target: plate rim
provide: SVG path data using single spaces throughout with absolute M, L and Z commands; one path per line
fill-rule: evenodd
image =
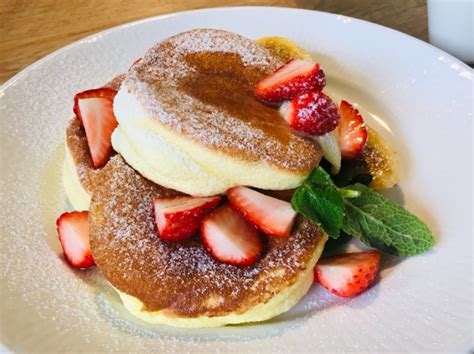
M 408 37 L 415 41 L 422 42 L 424 46 L 430 47 L 435 50 L 430 52 L 429 56 L 436 55 L 437 52 L 442 54 L 454 62 L 468 69 L 472 70 L 471 68 L 451 55 L 423 41 L 399 31 L 375 23 L 346 16 L 318 11 L 299 9 L 280 7 L 256 6 L 240 6 L 236 7 L 227 7 L 209 8 L 183 11 L 166 14 L 144 18 L 131 22 L 118 25 L 89 35 L 83 38 L 77 40 L 46 55 L 28 66 L 16 74 L 0 86 L 0 95 L 11 86 L 25 79 L 28 79 L 27 75 L 35 70 L 41 70 L 43 64 L 51 60 L 55 60 L 64 53 L 86 43 L 92 39 L 108 40 L 106 36 L 115 31 L 123 30 L 127 30 L 127 27 L 137 26 L 154 21 L 160 21 L 166 18 L 171 18 L 191 13 L 216 12 L 220 11 L 229 12 L 244 10 L 251 11 L 255 9 L 264 10 L 272 10 L 296 13 L 301 13 L 314 12 L 316 17 L 321 16 L 339 21 L 345 19 L 350 19 L 356 23 L 360 21 L 369 23 L 369 27 L 362 27 L 371 29 L 371 25 L 382 27 L 379 31 L 384 34 L 388 34 L 392 31 L 401 33 L 403 36 Z M 0 340 L 0 351 L 3 349 Z M 389 29 L 388 33 L 382 29 Z M 451 74 L 449 78 L 455 78 Z

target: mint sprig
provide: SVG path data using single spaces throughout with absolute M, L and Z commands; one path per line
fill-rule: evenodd
M 358 197 L 350 198 L 344 198 L 345 210 L 343 229 L 348 234 L 358 237 L 366 244 L 400 256 L 410 256 L 422 253 L 431 248 L 434 244 L 434 239 L 432 234 L 428 227 L 417 217 L 365 185 L 360 184 L 356 184 L 344 189 L 361 193 Z
M 344 210 L 344 205 L 342 197 L 329 175 L 322 167 L 318 167 L 311 174 L 295 192 L 292 198 L 292 205 L 294 210 L 302 214 L 308 219 L 316 223 L 327 233 L 329 237 L 336 239 L 338 236 L 343 224 Z
M 292 206 L 297 211 L 320 226 L 332 238 L 337 239 L 342 229 L 346 234 L 356 237 L 368 245 L 389 253 L 401 256 L 409 256 L 421 253 L 431 248 L 434 244 L 434 238 L 428 227 L 418 218 L 373 190 L 359 183 L 338 189 L 327 173 L 322 167 L 318 167 L 295 192 L 292 199 Z

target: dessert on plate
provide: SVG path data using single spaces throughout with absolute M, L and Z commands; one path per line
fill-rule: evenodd
M 66 192 L 75 211 L 63 213 L 57 220 L 59 237 L 67 262 L 76 269 L 95 266 L 118 293 L 131 314 L 147 322 L 184 327 L 211 327 L 266 320 L 290 309 L 306 294 L 316 278 L 320 284 L 336 295 L 352 297 L 364 291 L 376 277 L 381 251 L 401 255 L 413 255 L 429 249 L 433 242 L 431 233 L 420 220 L 384 198 L 366 185 L 379 189 L 389 188 L 398 182 L 398 163 L 393 149 L 372 129 L 368 127 L 355 106 L 344 100 L 338 105 L 323 92 L 326 82 L 324 72 L 308 53 L 284 37 L 266 37 L 256 41 L 222 30 L 198 29 L 175 35 L 158 43 L 133 63 L 127 73 L 118 76 L 103 87 L 80 92 L 74 98 L 74 116 L 66 129 L 66 157 L 63 173 Z M 318 262 L 326 243 L 335 244 L 354 236 L 378 250 L 332 256 Z M 396 215 L 392 225 L 386 222 L 382 214 L 386 209 Z M 370 223 L 380 220 L 377 233 Z M 367 210 L 368 204 L 381 206 L 376 210 Z M 409 221 L 398 223 L 397 215 Z

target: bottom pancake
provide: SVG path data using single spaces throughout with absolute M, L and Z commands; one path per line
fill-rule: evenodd
M 98 183 L 91 202 L 89 224 L 91 250 L 97 266 L 106 279 L 118 290 L 125 305 L 132 314 L 145 321 L 183 327 L 208 327 L 265 320 L 286 311 L 299 301 L 312 284 L 312 269 L 320 254 L 327 238 L 314 224 L 299 217 L 289 238 L 265 237 L 266 249 L 261 258 L 253 266 L 239 267 L 219 262 L 213 259 L 205 248 L 198 234 L 186 241 L 172 242 L 163 240 L 156 234 L 152 200 L 157 197 L 178 195 L 175 191 L 161 187 L 147 180 L 126 164 L 120 155 L 115 155 L 98 175 Z
M 161 324 L 178 327 L 190 328 L 216 327 L 234 324 L 265 321 L 287 311 L 297 304 L 301 298 L 305 295 L 313 283 L 314 279 L 313 274 L 313 269 L 308 264 L 308 269 L 303 272 L 295 283 L 274 296 L 266 303 L 259 304 L 242 313 L 231 313 L 226 315 L 210 317 L 211 316 L 201 316 L 193 318 L 184 318 L 176 316 L 170 316 L 160 311 L 143 311 L 143 303 L 134 297 L 115 289 L 118 293 L 126 309 L 134 316 L 146 322 L 154 324 Z M 320 246 L 316 251 L 314 262 L 312 260 L 311 264 L 315 264 L 321 253 L 324 246 L 322 242 Z

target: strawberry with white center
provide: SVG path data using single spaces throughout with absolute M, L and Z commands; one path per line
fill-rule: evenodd
M 239 186 L 231 189 L 226 193 L 231 204 L 237 210 L 250 222 L 263 232 L 270 236 L 283 237 L 289 236 L 292 227 L 296 216 L 296 212 L 292 208 L 290 203 L 266 195 L 249 188 Z
M 262 240 L 257 229 L 252 226 L 243 216 L 227 204 L 221 207 L 205 218 L 201 224 L 201 234 L 204 244 L 213 257 L 217 260 L 226 263 L 239 266 L 247 266 L 253 264 L 261 254 L 263 250 Z
M 312 135 L 321 136 L 335 129 L 339 122 L 339 114 L 336 106 L 328 96 L 321 92 L 306 92 L 294 98 L 289 102 L 282 105 L 280 111 L 284 118 L 292 128 L 300 132 Z
M 56 222 L 59 239 L 66 259 L 73 268 L 88 268 L 95 265 L 90 249 L 89 238 L 88 211 L 75 211 L 73 212 L 65 212 L 58 218 Z
M 321 285 L 332 293 L 339 296 L 346 297 L 352 297 L 364 291 L 374 280 L 378 271 L 380 260 L 380 253 L 376 250 L 364 252 L 343 254 L 330 257 L 320 260 L 315 267 L 315 278 L 319 281 Z
M 84 127 L 92 160 L 93 166 L 96 168 L 102 167 L 108 160 L 112 151 L 111 136 L 118 124 L 113 112 L 113 101 L 117 91 L 109 88 L 101 88 L 84 91 L 75 95 L 74 100 L 74 106 L 73 110 L 77 117 L 82 123 Z
M 258 83 L 255 89 L 255 94 L 257 98 L 263 101 L 273 103 L 281 102 L 289 100 L 306 91 L 321 91 L 326 84 L 324 72 L 320 68 L 319 64 L 309 61 L 298 59 L 294 59 L 285 64 L 272 74 Z
M 202 219 L 215 208 L 221 199 L 219 196 L 198 198 L 193 197 L 179 196 L 180 197 L 156 198 L 154 202 L 155 219 L 159 236 L 164 239 L 173 241 L 182 240 L 191 237 L 197 230 Z
M 363 119 L 358 110 L 345 100 L 342 100 L 340 106 L 340 124 L 336 134 L 343 159 L 355 159 L 360 155 L 366 144 L 368 136 L 367 128 Z

